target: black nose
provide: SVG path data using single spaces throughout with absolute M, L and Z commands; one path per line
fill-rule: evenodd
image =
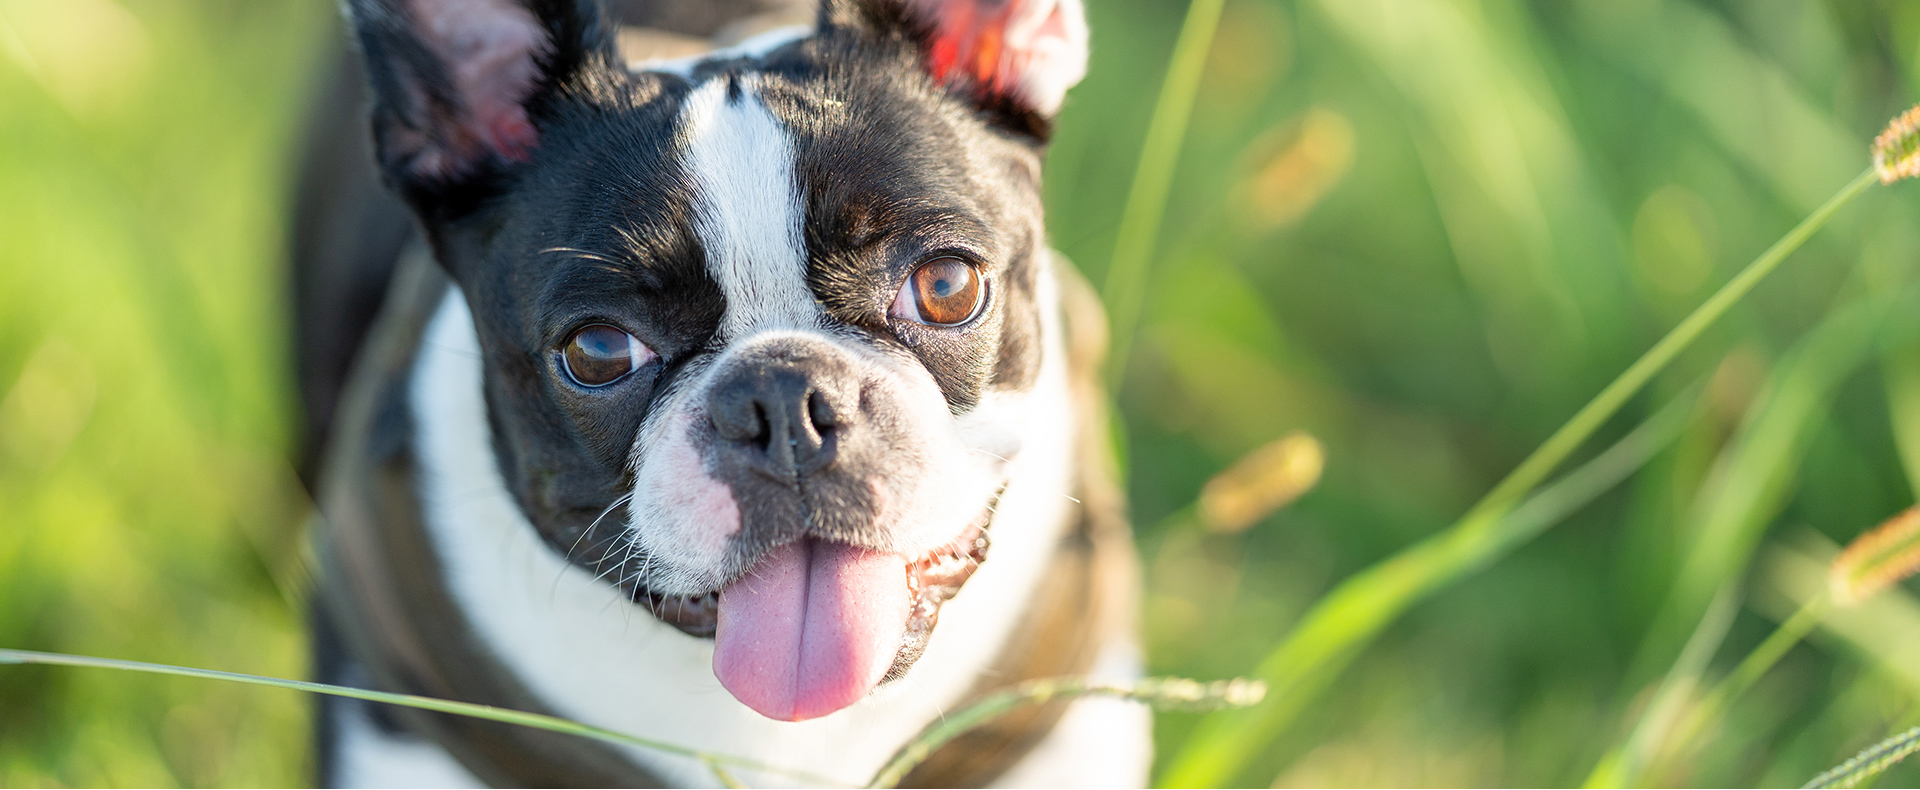
M 794 358 L 782 354 L 774 358 L 741 360 L 721 377 L 708 393 L 708 415 L 719 436 L 745 451 L 749 465 L 757 471 L 782 481 L 794 481 L 832 465 L 845 420 L 850 416 L 846 378 L 839 365 L 814 357 Z

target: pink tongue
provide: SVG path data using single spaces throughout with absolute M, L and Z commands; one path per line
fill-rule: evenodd
M 884 675 L 900 647 L 910 606 L 904 558 L 839 544 L 804 540 L 776 549 L 720 594 L 714 663 L 715 676 L 739 701 L 771 719 L 800 721 L 830 714 L 862 699 Z

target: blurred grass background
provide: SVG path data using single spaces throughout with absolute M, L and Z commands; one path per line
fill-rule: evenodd
M 1342 579 L 1445 527 L 1689 309 L 1866 165 L 1866 141 L 1920 94 L 1920 4 L 1890 0 L 1560 0 L 1228 0 L 1202 78 L 1117 403 L 1147 575 L 1146 626 L 1153 671 L 1210 678 L 1250 673 L 1309 605 Z M 0 0 L 0 644 L 297 677 L 306 671 L 299 592 L 275 583 L 307 505 L 288 464 L 294 430 L 282 243 L 300 121 L 334 32 L 332 3 L 313 0 Z M 1685 356 L 1595 442 L 1596 450 L 1701 380 L 1706 389 L 1681 438 L 1625 484 L 1513 554 L 1414 607 L 1233 780 L 1286 785 L 1561 785 L 1579 782 L 1632 727 L 1726 579 L 1738 582 L 1724 636 L 1692 672 L 1718 678 L 1821 586 L 1819 562 L 1861 531 L 1912 504 L 1920 476 L 1920 338 L 1912 325 L 1920 198 L 1901 186 L 1869 192 Z M 307 701 L 287 692 L 90 671 L 0 668 L 0 785 L 297 785 L 307 781 Z M 1908 586 L 1828 617 L 1690 750 L 1658 759 L 1641 780 L 1657 784 L 1792 785 L 1920 719 L 1920 604 Z M 1055 242 L 1100 282 L 1153 103 L 1186 4 L 1175 0 L 1089 0 L 1095 62 L 1062 118 L 1046 184 Z M 1287 508 L 1230 532 L 1202 530 L 1191 506 L 1208 480 L 1248 452 L 1288 435 L 1318 453 L 1319 484 Z M 1162 753 L 1181 750 L 1197 718 L 1162 714 Z M 1883 784 L 1920 784 L 1920 770 L 1901 767 Z

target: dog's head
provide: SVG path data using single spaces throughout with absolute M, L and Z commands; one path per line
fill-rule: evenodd
M 486 397 L 500 471 L 543 539 L 690 633 L 716 636 L 715 674 L 739 700 L 770 717 L 799 720 L 838 711 L 915 661 L 942 602 L 983 562 L 994 505 L 1022 443 L 1010 406 L 1034 384 L 1042 361 L 1040 279 L 1045 262 L 1039 172 L 1050 117 L 1085 67 L 1085 33 L 1078 0 L 826 0 L 814 32 L 752 42 L 703 60 L 631 70 L 617 59 L 612 30 L 591 0 L 349 0 L 374 91 L 374 129 L 384 174 L 410 204 L 471 307 L 484 356 Z

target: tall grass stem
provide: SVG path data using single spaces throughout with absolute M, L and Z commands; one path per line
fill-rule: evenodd
M 1716 712 L 1745 693 L 1797 644 L 1806 637 L 1825 615 L 1831 599 L 1825 595 L 1809 601 L 1783 622 L 1759 645 L 1754 648 L 1710 693 L 1708 701 L 1715 706 Z
M 1107 696 L 1144 703 L 1157 708 L 1179 708 L 1205 710 L 1257 704 L 1267 693 L 1263 683 L 1238 679 L 1205 683 L 1182 678 L 1148 678 L 1130 683 L 1107 683 L 1079 677 L 1055 677 L 1030 680 L 987 696 L 934 722 L 899 750 L 868 786 L 874 788 L 894 787 L 933 752 L 956 737 L 1016 709 L 1060 699 L 1088 696 Z
M 781 776 L 822 787 L 847 786 L 845 782 L 776 766 L 752 759 L 698 750 L 546 715 L 420 696 L 374 691 L 319 683 L 144 662 L 0 648 L 0 665 L 45 665 L 107 669 L 248 684 L 371 701 L 519 725 L 691 758 L 705 766 L 724 788 L 745 787 L 728 766 Z M 1034 679 L 985 697 L 930 724 L 897 752 L 875 777 L 869 787 L 893 787 L 937 749 L 957 737 L 1012 710 L 1053 700 L 1086 696 L 1108 696 L 1165 708 L 1208 710 L 1257 704 L 1267 693 L 1263 683 L 1241 679 L 1204 683 L 1184 678 L 1154 677 L 1128 683 L 1101 682 L 1077 676 Z
M 1651 764 L 1663 754 L 1673 752 L 1683 738 L 1680 723 L 1687 720 L 1688 703 L 1694 701 L 1702 677 L 1714 654 L 1718 652 L 1739 610 L 1742 599 L 1738 584 L 1729 580 L 1721 586 L 1675 661 L 1623 742 L 1601 759 L 1583 784 L 1585 788 L 1634 787 Z
M 1414 602 L 1455 579 L 1495 561 L 1516 543 L 1503 534 L 1506 517 L 1518 503 L 1682 352 L 1855 197 L 1877 182 L 1877 172 L 1869 168 L 1808 216 L 1693 311 L 1565 423 L 1453 525 L 1438 534 L 1345 580 L 1311 609 L 1262 662 L 1256 676 L 1267 681 L 1274 692 L 1266 703 L 1250 710 L 1220 712 L 1208 717 L 1174 758 L 1163 781 L 1173 786 L 1212 786 L 1234 781 L 1250 762 L 1360 650 Z
M 1875 777 L 1920 749 L 1920 727 L 1914 727 L 1864 750 L 1853 758 L 1817 776 L 1802 788 L 1852 788 Z
M 1108 374 L 1111 387 L 1116 390 L 1128 366 L 1132 342 L 1142 310 L 1148 270 L 1156 250 L 1173 179 L 1212 41 L 1224 6 L 1224 0 L 1191 0 L 1177 38 L 1161 91 L 1153 109 L 1102 286 L 1102 297 L 1110 317 L 1111 343 Z
M 711 767 L 730 766 L 785 777 L 818 786 L 847 786 L 847 782 L 780 767 L 748 758 L 706 752 L 547 715 L 413 695 L 390 693 L 310 682 L 144 662 L 0 648 L 0 664 L 47 665 L 107 669 L 240 683 L 343 697 L 466 716 L 588 738 L 622 746 L 630 746 L 691 758 Z M 723 784 L 733 781 L 723 770 L 716 772 Z

